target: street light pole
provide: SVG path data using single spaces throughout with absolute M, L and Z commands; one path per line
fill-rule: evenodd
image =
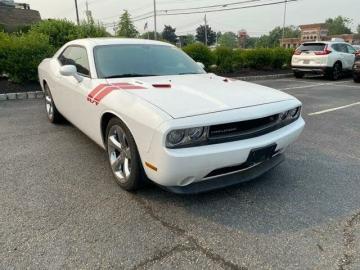
M 285 0 L 284 12 L 283 25 L 282 40 L 282 45 L 284 45 L 285 31 L 286 21 L 287 5 L 287 0 Z
M 208 42 L 208 36 L 207 33 L 208 35 L 207 30 L 207 20 L 206 13 L 204 18 L 205 24 L 205 46 L 207 46 Z
M 156 0 L 153 1 L 154 5 L 154 39 L 157 40 L 157 17 L 156 4 Z
M 75 0 L 76 15 L 77 20 L 77 24 L 80 25 L 79 14 L 78 9 L 78 5 L 77 0 Z

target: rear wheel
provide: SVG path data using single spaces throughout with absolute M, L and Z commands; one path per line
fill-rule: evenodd
M 328 76 L 330 79 L 335 81 L 341 79 L 343 71 L 342 68 L 342 64 L 340 62 L 336 62 L 333 67 L 329 72 Z
M 63 119 L 62 115 L 59 113 L 56 107 L 50 91 L 50 89 L 46 83 L 45 83 L 44 87 L 45 101 L 45 106 L 48 118 L 49 121 L 54 124 L 60 123 Z
M 124 189 L 128 191 L 134 191 L 144 186 L 146 182 L 146 177 L 137 148 L 136 144 L 132 135 L 124 123 L 117 118 L 112 118 L 109 123 L 106 131 L 108 159 L 116 182 Z
M 354 82 L 359 83 L 360 83 L 360 74 L 354 74 L 353 76 Z
M 304 77 L 305 74 L 302 72 L 294 71 L 294 75 L 296 79 L 297 78 L 300 79 Z

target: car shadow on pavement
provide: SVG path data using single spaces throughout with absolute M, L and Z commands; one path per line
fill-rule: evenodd
M 341 169 L 334 164 L 321 162 L 330 158 L 323 153 L 317 152 L 313 149 L 306 149 L 307 153 L 301 154 L 297 149 L 298 154 L 290 153 L 288 159 L 281 165 L 256 180 L 233 187 L 203 194 L 182 196 L 173 194 L 154 187 L 139 192 L 136 196 L 140 196 L 149 203 L 155 212 L 169 222 L 173 222 L 177 224 L 193 224 L 209 222 L 216 223 L 231 229 L 247 231 L 253 233 L 261 233 L 266 234 L 296 231 L 330 222 L 331 220 L 350 215 L 355 211 L 360 203 L 360 197 L 353 193 L 357 192 L 348 187 L 357 183 L 349 183 L 359 181 L 355 176 L 359 164 L 343 163 Z M 300 155 L 304 158 L 296 158 Z M 333 160 L 337 163 L 342 162 Z

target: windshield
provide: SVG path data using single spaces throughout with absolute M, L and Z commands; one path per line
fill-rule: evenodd
M 202 74 L 206 72 L 187 55 L 183 52 L 175 47 L 163 45 L 123 44 L 125 45 L 112 45 L 98 46 L 94 48 L 94 56 L 97 73 L 99 78 L 111 78 L 130 77 L 153 76 L 175 75 L 194 74 Z

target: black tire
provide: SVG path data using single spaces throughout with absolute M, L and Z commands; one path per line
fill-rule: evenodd
M 301 79 L 306 75 L 302 72 L 295 71 L 294 74 L 295 78 L 300 79 Z
M 353 76 L 354 82 L 359 83 L 360 83 L 360 75 L 354 74 Z
M 109 122 L 106 131 L 106 149 L 108 154 L 108 158 L 109 164 L 114 176 L 115 181 L 119 186 L 125 190 L 130 191 L 135 191 L 145 186 L 147 179 L 139 154 L 135 141 L 130 131 L 124 123 L 120 119 L 113 117 Z M 122 140 L 119 135 L 122 131 L 126 138 L 123 143 L 120 144 L 124 146 L 121 148 L 116 148 L 112 142 L 110 137 L 116 138 L 118 143 Z M 120 155 L 124 155 L 124 159 L 128 159 L 127 164 L 125 160 L 124 164 L 120 164 L 114 165 L 116 160 L 120 159 Z M 130 171 L 129 175 L 126 175 L 125 171 Z M 123 174 L 124 178 L 120 177 L 122 172 Z M 120 149 L 129 149 L 127 150 L 118 150 Z M 130 157 L 127 156 L 130 152 Z M 126 165 L 129 168 L 125 169 Z
M 334 68 L 330 69 L 328 76 L 330 80 L 336 81 L 342 78 L 343 72 L 342 68 L 342 64 L 340 62 L 336 62 L 333 67 Z
M 47 114 L 48 119 L 51 123 L 56 124 L 62 123 L 64 119 L 60 113 L 57 109 L 53 99 L 51 93 L 49 86 L 45 83 L 44 85 L 45 103 L 45 107 Z

